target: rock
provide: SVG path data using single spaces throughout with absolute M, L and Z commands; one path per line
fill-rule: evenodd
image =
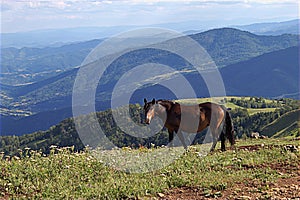
M 257 132 L 253 132 L 250 134 L 250 138 L 253 138 L 258 139 L 260 136 L 261 135 Z
M 240 200 L 250 200 L 252 198 L 249 196 L 241 196 L 236 199 Z
M 162 193 L 157 193 L 157 195 L 161 198 L 163 198 L 165 195 Z
M 280 188 L 272 188 L 273 191 L 278 192 L 280 191 Z
M 268 136 L 260 135 L 259 137 L 260 139 L 264 139 L 268 138 Z

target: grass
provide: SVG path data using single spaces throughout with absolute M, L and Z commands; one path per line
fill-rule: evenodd
M 274 134 L 274 132 L 279 131 L 275 136 L 275 138 L 277 134 L 281 135 L 280 134 L 280 129 L 282 132 L 283 130 L 288 128 L 294 124 L 296 129 L 296 130 L 300 131 L 299 130 L 297 127 L 299 120 L 300 110 L 298 109 L 299 110 L 294 110 L 287 113 L 286 113 L 279 118 L 274 121 L 266 126 L 262 128 L 262 133 L 265 135 L 270 136 Z
M 299 152 L 283 152 L 283 146 L 289 144 L 298 145 L 299 141 L 288 139 L 268 139 L 264 140 L 239 140 L 236 149 L 223 152 L 216 151 L 206 156 L 200 156 L 202 145 L 193 146 L 172 163 L 157 170 L 151 171 L 153 166 L 148 166 L 151 172 L 143 173 L 129 173 L 124 170 L 118 170 L 96 159 L 92 155 L 91 151 L 79 152 L 73 152 L 72 148 L 60 148 L 52 147 L 50 155 L 46 156 L 40 152 L 27 150 L 18 157 L 4 158 L 0 161 L 1 172 L 0 173 L 0 193 L 3 198 L 24 198 L 71 199 L 76 199 L 80 198 L 89 199 L 111 199 L 134 198 L 143 198 L 152 197 L 171 188 L 187 186 L 206 188 L 208 191 L 213 190 L 221 191 L 227 188 L 235 186 L 233 185 L 244 180 L 256 180 L 264 183 L 273 181 L 283 176 L 288 176 L 278 173 L 275 169 L 261 167 L 261 165 L 283 163 L 294 165 L 299 164 Z M 154 147 L 150 149 L 143 148 L 136 150 L 125 148 L 108 152 L 112 155 L 116 153 L 118 158 L 123 156 L 120 152 L 130 155 L 143 157 L 149 152 L 154 151 L 163 152 L 168 148 Z M 249 146 L 260 146 L 261 148 L 254 151 L 250 151 L 238 147 Z M 180 150 L 180 148 L 173 148 L 173 154 Z M 254 166 L 248 168 L 244 166 Z
M 249 115 L 253 115 L 261 112 L 273 112 L 278 108 L 248 108 L 247 110 L 249 114 Z

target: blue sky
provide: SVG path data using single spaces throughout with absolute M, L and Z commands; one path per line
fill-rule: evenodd
M 191 21 L 195 20 L 207 26 L 218 26 L 239 25 L 260 22 L 284 21 L 299 18 L 299 5 L 298 0 L 227 0 L 223 1 L 217 0 L 185 0 L 177 1 L 167 0 L 161 1 L 153 0 L 111 1 L 105 0 L 99 1 L 95 0 L 91 1 L 61 1 L 57 0 L 47 1 L 23 1 L 1 0 L 1 32 L 19 32 L 43 29 L 51 29 L 75 27 L 98 26 L 140 25 L 145 25 Z

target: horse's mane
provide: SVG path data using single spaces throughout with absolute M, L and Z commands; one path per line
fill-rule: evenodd
M 158 103 L 163 106 L 166 107 L 167 110 L 170 110 L 171 109 L 173 105 L 177 104 L 179 104 L 170 100 L 169 100 L 160 99 L 155 102 Z

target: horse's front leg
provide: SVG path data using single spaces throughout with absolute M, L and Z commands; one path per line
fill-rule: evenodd
M 173 141 L 174 137 L 174 130 L 170 129 L 168 129 L 169 137 L 169 142 L 168 146 L 171 147 L 175 146 L 174 145 L 174 139 Z
M 210 149 L 210 152 L 214 151 L 215 148 L 217 143 L 217 139 L 215 138 L 213 138 L 213 143 Z
M 185 142 L 185 139 L 180 129 L 179 131 L 178 129 L 177 134 L 181 142 L 184 147 L 185 150 L 187 150 L 187 146 Z

